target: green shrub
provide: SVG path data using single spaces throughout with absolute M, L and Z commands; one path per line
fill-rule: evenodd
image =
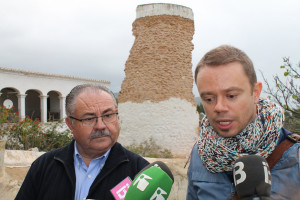
M 294 133 L 300 134 L 300 119 L 299 115 L 294 114 L 287 112 L 285 114 L 285 118 L 284 127 L 290 131 Z
M 46 124 L 43 127 L 44 135 L 43 146 L 40 148 L 44 151 L 48 151 L 59 148 L 66 145 L 66 144 L 70 143 L 70 142 L 73 138 L 72 134 L 71 134 L 69 129 L 62 131 L 61 130 L 63 127 L 63 123 L 61 120 L 59 121 Z
M 13 108 L 9 109 L 5 107 L 0 105 L 0 138 L 3 138 L 7 140 L 6 145 L 6 149 L 26 150 L 37 147 L 41 151 L 47 151 L 61 147 L 69 143 L 72 139 L 72 137 L 69 130 L 60 131 L 63 125 L 62 121 L 57 122 L 53 123 L 43 124 L 37 119 L 32 119 L 27 116 L 22 120 L 18 118 L 17 113 L 13 112 Z
M 140 155 L 144 157 L 161 158 L 172 158 L 173 156 L 170 150 L 166 149 L 160 150 L 162 149 L 161 146 L 157 145 L 152 137 L 148 138 L 150 139 L 144 141 L 138 145 L 134 144 L 128 145 L 130 146 L 125 146 L 127 149 Z

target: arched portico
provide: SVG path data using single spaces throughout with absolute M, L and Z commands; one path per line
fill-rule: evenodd
M 110 88 L 110 82 L 106 81 L 67 76 L 61 75 L 49 74 L 4 68 L 0 68 L 0 105 L 3 105 L 6 99 L 7 105 L 14 105 L 14 112 L 19 112 L 19 118 L 24 119 L 27 115 L 33 119 L 40 118 L 41 122 L 44 122 L 61 119 L 65 119 L 65 100 L 66 96 L 76 85 L 83 84 L 101 85 Z
M 32 90 L 28 90 L 27 92 L 26 90 L 25 105 L 25 115 L 31 118 L 32 119 L 41 119 L 41 106 L 40 97 L 41 93 L 40 91 Z
M 47 101 L 47 121 L 56 121 L 60 119 L 60 96 L 59 92 L 55 91 L 51 91 L 46 95 L 48 96 Z
M 14 88 L 3 88 L 0 93 L 0 105 L 3 105 L 9 108 L 13 107 L 13 112 L 17 112 L 19 107 L 18 103 L 18 99 L 17 94 L 18 96 L 19 91 Z

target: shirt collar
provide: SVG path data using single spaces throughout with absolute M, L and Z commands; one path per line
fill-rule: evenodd
M 79 152 L 76 144 L 77 144 L 75 140 L 74 145 L 74 161 L 79 163 L 80 166 L 83 162 L 82 156 L 81 156 Z M 103 160 L 102 159 L 106 160 L 109 155 L 109 154 L 111 150 L 110 148 L 105 154 L 101 156 L 94 159 L 92 160 L 101 160 L 99 159 Z

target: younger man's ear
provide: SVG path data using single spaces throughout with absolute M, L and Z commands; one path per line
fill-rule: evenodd
M 262 82 L 258 82 L 254 85 L 253 92 L 255 104 L 258 103 L 259 99 L 262 89 Z

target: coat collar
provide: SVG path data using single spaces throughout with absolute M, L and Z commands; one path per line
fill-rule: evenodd
M 75 140 L 73 140 L 73 141 L 63 148 L 57 149 L 54 155 L 54 159 L 60 161 L 64 166 L 67 173 L 71 180 L 75 187 L 76 180 L 75 177 L 76 177 L 75 173 L 74 164 L 74 156 L 73 158 L 74 150 L 74 144 Z M 116 142 L 112 148 L 110 153 L 102 170 L 101 171 L 101 179 L 102 179 L 110 173 L 115 168 L 120 164 L 124 162 L 129 162 L 129 160 L 124 148 L 123 149 L 122 145 L 117 142 Z

